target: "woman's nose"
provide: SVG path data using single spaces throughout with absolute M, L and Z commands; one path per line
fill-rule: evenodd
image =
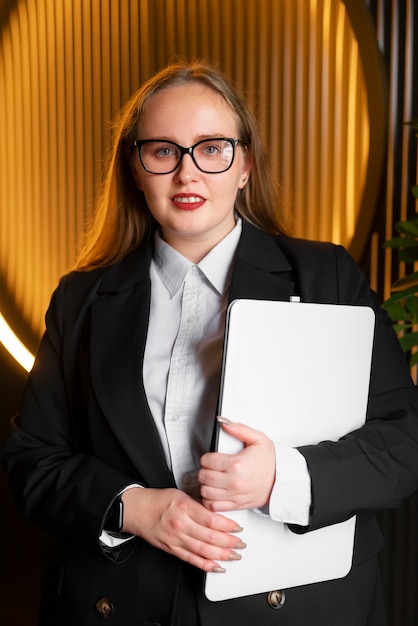
M 174 178 L 179 182 L 189 182 L 198 178 L 199 174 L 199 170 L 195 164 L 190 154 L 184 154 L 182 159 L 178 167 L 174 173 Z

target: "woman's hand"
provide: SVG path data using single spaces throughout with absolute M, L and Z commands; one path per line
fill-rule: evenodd
M 242 530 L 233 520 L 209 511 L 198 502 L 180 490 L 174 489 L 131 488 L 122 494 L 124 506 L 124 518 L 123 531 L 139 536 L 152 545 L 206 572 L 221 572 L 225 571 L 216 561 L 240 560 L 241 556 L 234 551 L 246 547 L 238 537 L 231 534 Z
M 201 457 L 201 469 L 198 475 L 201 487 L 202 504 L 209 510 L 218 512 L 232 510 L 260 508 L 269 502 L 270 496 L 275 480 L 275 450 L 273 442 L 261 432 L 239 423 L 232 423 L 224 418 L 218 418 L 224 430 L 244 444 L 244 448 L 237 454 L 207 453 Z

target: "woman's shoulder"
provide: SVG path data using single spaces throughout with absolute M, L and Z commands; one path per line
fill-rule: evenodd
M 345 247 L 339 244 L 327 241 L 319 241 L 300 238 L 284 235 L 275 236 L 276 243 L 288 259 L 293 266 L 300 266 L 306 270 L 323 270 L 326 274 L 330 271 L 335 271 L 339 272 L 343 270 L 353 271 L 355 272 L 360 271 L 355 261 Z
M 347 254 L 347 252 L 343 246 L 327 241 L 320 241 L 307 239 L 286 235 L 277 235 L 275 238 L 279 246 L 284 250 L 295 255 L 310 255 L 316 257 L 326 256 L 338 254 Z
M 143 246 L 134 250 L 119 261 L 115 263 L 88 269 L 74 269 L 68 272 L 61 277 L 58 288 L 64 288 L 71 291 L 74 295 L 78 293 L 83 294 L 93 291 L 121 291 L 135 283 L 149 277 L 149 269 L 151 254 L 149 246 Z
M 61 277 L 55 292 L 63 292 L 70 293 L 73 298 L 77 297 L 84 298 L 91 292 L 96 291 L 102 283 L 106 275 L 109 271 L 110 267 L 100 267 L 102 268 L 91 269 L 86 271 L 80 270 L 70 270 Z
M 330 242 L 316 241 L 279 235 L 275 239 L 282 252 L 287 258 L 293 269 L 296 279 L 306 300 L 335 302 L 336 303 L 354 303 L 358 297 L 359 303 L 370 303 L 371 293 L 368 283 L 362 271 L 346 249 L 341 245 Z
M 149 255 L 139 250 L 129 254 L 116 264 L 84 270 L 74 269 L 64 274 L 60 279 L 56 288 L 53 292 L 49 308 L 49 314 L 57 313 L 67 320 L 72 320 L 86 313 L 93 304 L 102 297 L 119 293 L 127 289 L 135 287 L 139 282 L 149 280 Z
M 348 254 L 343 246 L 327 241 L 320 241 L 301 238 L 295 236 L 282 234 L 273 234 L 254 225 L 246 221 L 243 221 L 243 229 L 245 234 L 250 237 L 252 241 L 256 241 L 260 246 L 262 242 L 273 239 L 282 251 L 297 256 L 309 255 L 316 257 L 324 255 Z

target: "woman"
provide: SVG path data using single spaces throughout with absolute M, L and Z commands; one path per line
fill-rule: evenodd
M 47 314 L 47 328 L 26 388 L 21 411 L 3 457 L 17 501 L 29 519 L 49 529 L 58 539 L 57 564 L 47 590 L 39 624 L 90 626 L 106 619 L 124 626 L 147 624 L 181 626 L 298 624 L 380 626 L 386 622 L 376 558 L 383 544 L 373 513 L 398 505 L 418 488 L 418 398 L 404 358 L 389 323 L 357 267 L 341 247 L 295 240 L 285 235 L 268 163 L 256 125 L 245 103 L 219 71 L 207 64 L 178 65 L 168 66 L 139 89 L 121 112 L 115 127 L 114 145 L 94 224 L 74 271 L 62 279 Z M 235 298 L 287 300 L 296 292 L 306 301 L 373 306 L 377 315 L 367 425 L 341 440 L 297 449 L 280 449 L 260 431 L 221 419 L 222 428 L 245 444 L 241 453 L 232 456 L 209 452 L 219 385 L 226 306 Z M 225 561 L 246 558 L 242 531 L 225 511 L 250 508 L 262 509 L 275 519 L 292 525 L 295 532 L 306 532 L 358 515 L 353 567 L 347 578 L 287 590 L 272 597 L 266 594 L 212 603 L 203 596 L 203 572 L 223 573 Z M 294 494 L 294 475 L 298 475 L 298 499 Z

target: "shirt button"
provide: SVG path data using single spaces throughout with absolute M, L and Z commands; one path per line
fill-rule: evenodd
M 193 324 L 194 323 L 196 318 L 194 316 L 190 316 L 187 320 L 187 321 L 189 324 Z
M 180 417 L 180 416 L 176 414 L 177 415 L 173 415 L 172 420 L 173 421 L 178 421 Z

